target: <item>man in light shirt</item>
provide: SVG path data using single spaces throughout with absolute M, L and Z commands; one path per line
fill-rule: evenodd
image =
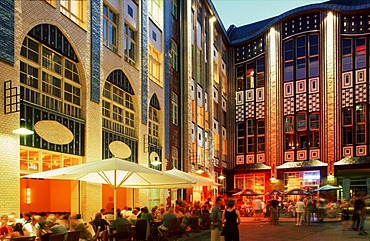
M 296 224 L 297 226 L 301 226 L 302 225 L 303 215 L 305 207 L 303 200 L 303 198 L 300 198 L 299 201 L 297 201 L 295 205 L 297 216 L 297 220 Z
M 25 224 L 24 225 L 22 229 L 24 232 L 25 236 L 34 236 L 39 237 L 39 231 L 36 224 L 37 224 L 40 218 L 40 216 L 32 216 L 30 220 L 32 221 Z

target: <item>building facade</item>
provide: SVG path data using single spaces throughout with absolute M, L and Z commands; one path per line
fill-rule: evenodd
M 3 202 L 0 208 L 1 213 L 32 211 L 61 211 L 80 213 L 85 217 L 93 217 L 95 212 L 112 204 L 112 190 L 108 186 L 74 181 L 20 179 L 24 175 L 112 157 L 113 153 L 109 145 L 115 141 L 121 141 L 130 148 L 131 154 L 127 159 L 162 171 L 174 168 L 193 173 L 199 169 L 215 181 L 222 172 L 222 163 L 226 164 L 227 155 L 225 118 L 226 108 L 226 71 L 228 38 L 211 2 L 205 1 L 159 0 L 142 1 L 132 0 L 116 0 L 62 1 L 56 0 L 34 1 L 18 1 L 8 0 L 1 3 L 1 34 L 0 75 L 4 96 L 1 100 L 2 116 L 0 121 L 2 145 L 0 158 L 4 166 L 1 172 L 4 178 Z M 199 200 L 217 194 L 218 189 L 202 188 L 172 194 L 167 190 L 138 190 L 122 188 L 118 193 L 118 207 L 131 206 L 152 206 L 164 203 L 168 195 L 174 195 L 189 201 Z M 45 134 L 36 126 L 45 121 L 51 121 L 70 130 L 65 133 L 59 130 Z M 16 135 L 11 132 L 21 125 L 35 131 L 32 135 Z M 160 165 L 153 165 L 150 158 L 153 153 L 158 154 Z M 72 133 L 74 139 L 67 143 L 61 141 L 67 133 Z
M 369 144 L 368 115 L 369 97 L 369 41 L 368 36 L 370 32 L 368 10 L 370 6 L 369 1 L 348 1 L 334 0 L 325 3 L 310 5 L 291 10 L 276 17 L 240 27 L 231 26 L 228 31 L 233 53 L 236 97 L 235 122 L 235 151 L 234 186 L 240 188 L 252 188 L 262 193 L 274 188 L 287 190 L 297 188 L 314 189 L 325 183 L 342 185 L 341 197 L 348 198 L 355 192 L 369 193 L 370 189 L 368 148 Z

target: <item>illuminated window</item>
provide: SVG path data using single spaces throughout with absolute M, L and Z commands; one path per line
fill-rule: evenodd
M 352 70 L 352 39 L 343 39 L 342 42 L 342 69 L 343 71 L 347 71 Z
M 255 87 L 254 82 L 255 84 L 255 70 L 254 63 L 252 63 L 247 65 L 246 78 L 246 89 L 251 89 Z
M 149 0 L 148 3 L 148 7 L 149 13 L 153 20 L 158 23 L 162 23 L 161 22 L 162 13 L 161 12 L 162 0 Z
M 236 90 L 238 91 L 245 90 L 245 67 L 243 66 L 238 66 L 236 69 L 237 83 Z
M 172 91 L 171 97 L 172 103 L 171 101 L 172 105 L 172 122 L 173 124 L 178 125 L 178 96 L 173 92 Z
M 56 0 L 45 0 L 45 1 L 54 7 L 56 7 Z
M 264 58 L 260 58 L 262 59 L 258 59 L 256 62 L 257 68 L 256 66 L 257 72 L 257 78 L 256 87 L 264 87 L 265 85 L 265 62 Z
M 159 123 L 158 110 L 151 106 L 149 108 L 149 134 L 152 139 L 153 142 L 155 143 L 159 143 Z
M 109 7 L 103 3 L 103 42 L 105 46 L 117 53 L 117 30 L 118 20 L 119 18 L 117 14 Z
M 76 63 L 39 42 L 27 36 L 23 42 L 21 51 L 20 74 L 20 81 L 24 89 L 24 99 L 35 104 L 41 105 L 46 108 L 78 118 L 82 119 L 81 96 L 81 85 Z
M 178 71 L 178 47 L 175 41 L 173 40 L 171 40 L 171 56 L 170 54 L 171 60 L 171 65 L 173 69 L 173 70 Z
M 84 0 L 79 1 L 73 0 L 61 0 L 60 3 L 61 8 L 61 12 L 69 18 L 74 22 L 83 27 L 84 27 L 86 15 L 83 14 L 86 13 L 86 1 Z
M 131 64 L 134 65 L 136 61 L 136 40 L 137 32 L 132 29 L 129 25 L 125 23 L 124 26 L 124 34 L 123 49 L 124 59 Z
M 132 98 L 131 94 L 106 80 L 104 85 L 102 103 L 103 125 L 106 128 L 118 133 L 133 137 L 136 137 L 135 130 L 135 112 Z
M 295 149 L 294 129 L 294 117 L 292 116 L 288 116 L 284 118 L 284 123 L 285 141 L 285 145 L 284 143 L 285 150 L 291 150 Z
M 162 84 L 161 81 L 161 62 L 162 60 L 161 55 L 153 46 L 149 46 L 149 76 L 151 80 L 160 85 Z
M 179 164 L 179 157 L 178 148 L 177 148 L 173 146 L 172 146 L 171 150 L 172 160 L 172 166 L 173 168 L 177 168 L 178 170 Z

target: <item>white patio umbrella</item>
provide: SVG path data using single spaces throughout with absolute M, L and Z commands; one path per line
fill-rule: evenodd
M 163 172 L 152 169 L 146 166 L 116 158 L 112 158 L 90 162 L 78 165 L 42 172 L 26 175 L 21 178 L 40 178 L 47 179 L 70 180 L 77 180 L 105 184 L 109 184 L 114 190 L 114 210 L 116 210 L 116 190 L 118 187 L 137 188 L 147 189 L 152 188 L 170 189 L 173 188 L 192 188 L 195 183 L 186 179 Z M 117 215 L 115 211 L 113 215 Z
M 204 178 L 195 176 L 190 173 L 184 172 L 175 168 L 173 168 L 173 169 L 165 171 L 165 172 L 178 177 L 182 178 L 191 182 L 194 182 L 196 186 L 214 186 L 216 187 L 222 185 L 213 181 L 208 180 Z
M 326 185 L 325 185 L 313 190 L 314 192 L 319 191 L 325 191 L 338 190 L 342 189 L 342 187 L 334 186 L 328 184 Z

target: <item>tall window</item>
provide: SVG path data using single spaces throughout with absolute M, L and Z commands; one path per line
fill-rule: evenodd
M 352 39 L 343 39 L 342 42 L 342 69 L 343 71 L 347 71 L 352 70 Z
M 148 3 L 148 7 L 149 13 L 154 21 L 158 23 L 161 23 L 161 12 L 162 0 L 149 0 Z
M 128 62 L 133 65 L 135 65 L 136 59 L 136 39 L 137 32 L 132 29 L 126 22 L 124 25 L 124 32 L 123 51 L 124 59 Z
M 236 74 L 237 78 L 236 89 L 238 91 L 244 90 L 245 88 L 245 69 L 244 65 L 242 66 L 238 66 L 236 69 Z
M 178 71 L 178 47 L 175 41 L 173 40 L 171 40 L 171 64 L 172 68 L 176 71 Z
M 294 39 L 286 41 L 283 46 L 284 56 L 284 82 L 295 80 L 307 79 L 307 74 L 309 78 L 315 77 L 319 76 L 319 38 L 318 34 L 312 34 L 300 36 Z
M 171 14 L 175 17 L 173 18 L 177 19 L 178 13 L 178 9 L 177 0 L 171 0 Z
M 366 66 L 366 39 L 364 38 L 357 38 L 355 42 L 355 69 L 359 69 L 367 67 Z
M 86 16 L 84 13 L 86 13 L 86 1 L 66 0 L 61 0 L 60 3 L 61 8 L 61 12 L 69 18 L 74 22 L 83 27 L 84 27 Z
M 245 146 L 244 139 L 245 141 L 245 124 L 244 122 L 242 123 L 238 123 L 237 126 L 237 154 L 244 154 Z
M 81 86 L 77 67 L 75 62 L 60 54 L 28 36 L 22 42 L 20 68 L 20 82 L 24 88 L 23 98 L 28 101 L 42 106 L 46 108 L 78 118 L 82 119 L 81 96 Z
M 171 95 L 172 103 L 172 122 L 174 125 L 178 125 L 178 98 L 177 93 L 176 95 L 173 91 Z
M 319 137 L 320 139 L 319 132 L 319 127 L 320 129 L 319 122 L 319 113 L 311 113 L 309 119 L 309 124 L 310 136 L 309 140 L 310 148 L 318 148 L 319 146 Z
M 260 120 L 258 121 L 257 122 L 257 152 L 264 152 L 265 150 L 265 122 L 264 120 Z
M 356 106 L 356 144 L 365 144 L 366 142 L 366 105 L 364 104 L 359 104 L 357 105 Z
M 297 114 L 297 137 L 298 135 L 297 141 L 298 141 L 297 145 L 299 149 L 307 149 L 308 145 L 307 124 L 307 113 L 305 112 L 301 112 Z
M 342 141 L 343 139 L 343 145 L 351 145 L 354 143 L 353 140 L 353 109 L 351 108 L 345 108 L 347 109 L 343 109 L 342 113 L 343 121 L 342 119 L 343 130 L 342 134 L 343 136 Z
M 135 132 L 135 112 L 133 102 L 132 95 L 120 88 L 110 82 L 106 81 L 104 86 L 103 93 L 102 105 L 103 123 L 103 127 L 107 128 L 113 131 L 132 137 L 136 137 Z
M 247 153 L 254 153 L 255 151 L 255 121 L 253 120 L 247 120 Z
M 103 5 L 103 42 L 105 46 L 106 46 L 115 52 L 117 52 L 117 34 L 118 16 L 119 15 L 115 14 L 111 8 L 104 4 Z
M 171 150 L 172 160 L 172 166 L 173 168 L 177 168 L 178 170 L 179 166 L 179 157 L 178 148 L 177 148 L 173 146 L 172 146 Z
M 257 88 L 266 86 L 265 85 L 265 59 L 264 58 L 258 59 L 256 63 L 257 65 L 257 79 L 256 86 Z
M 149 75 L 150 79 L 160 85 L 161 85 L 161 55 L 153 46 L 149 46 Z
M 151 143 L 158 144 L 159 144 L 159 123 L 158 110 L 151 106 L 149 108 L 149 135 L 151 139 Z
M 295 148 L 294 127 L 294 117 L 292 116 L 288 116 L 284 118 L 284 126 L 285 140 L 284 142 L 285 150 L 294 150 Z

